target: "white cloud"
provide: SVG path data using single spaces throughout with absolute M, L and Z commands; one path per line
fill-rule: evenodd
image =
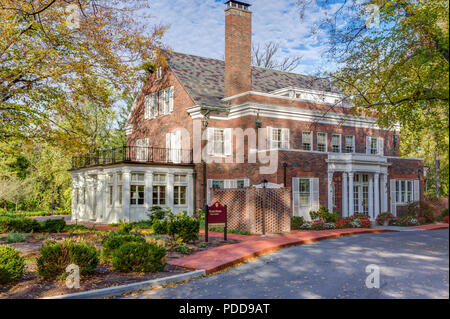
M 223 59 L 224 53 L 224 34 L 225 30 L 224 1 L 212 0 L 195 1 L 189 0 L 152 0 L 150 4 L 151 15 L 155 17 L 155 23 L 170 24 L 170 28 L 166 33 L 164 38 L 167 44 L 175 51 L 214 58 Z M 253 43 L 262 43 L 269 41 L 277 41 L 281 43 L 280 57 L 302 55 L 303 59 L 296 71 L 302 73 L 314 74 L 324 65 L 321 56 L 323 50 L 323 38 L 314 39 L 310 33 L 314 20 L 320 11 L 313 8 L 305 15 L 304 19 L 300 20 L 298 7 L 296 5 L 297 0 L 251 0 L 253 19 L 252 23 Z

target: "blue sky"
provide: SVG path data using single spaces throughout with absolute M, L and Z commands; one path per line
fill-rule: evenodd
M 170 24 L 170 28 L 165 35 L 165 42 L 175 51 L 214 58 L 223 59 L 224 53 L 224 39 L 225 21 L 224 12 L 225 6 L 223 0 L 151 0 L 150 4 L 151 14 L 154 18 L 153 23 L 159 23 Z M 263 44 L 267 41 L 277 41 L 281 44 L 280 56 L 304 56 L 296 72 L 315 75 L 318 71 L 323 71 L 326 64 L 322 56 L 324 42 L 322 37 L 315 38 L 311 36 L 311 28 L 318 16 L 323 13 L 313 5 L 302 21 L 300 20 L 298 7 L 296 5 L 297 0 L 248 0 L 252 5 L 253 18 L 252 22 L 253 32 L 252 42 Z

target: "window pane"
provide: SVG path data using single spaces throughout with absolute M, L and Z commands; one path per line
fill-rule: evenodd
M 224 181 L 218 180 L 213 180 L 212 187 L 212 188 L 216 188 L 223 189 L 224 187 Z
M 311 150 L 311 132 L 303 132 L 302 135 L 302 142 L 303 150 Z
M 317 150 L 321 152 L 325 152 L 326 150 L 326 134 L 324 133 L 319 132 L 318 135 L 318 141 Z
M 245 181 L 243 180 L 237 180 L 237 188 L 244 188 L 245 186 Z

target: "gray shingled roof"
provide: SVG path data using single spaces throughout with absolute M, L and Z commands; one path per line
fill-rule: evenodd
M 224 61 L 220 60 L 175 52 L 172 52 L 167 59 L 169 65 L 187 91 L 197 104 L 211 106 L 221 106 L 221 99 L 224 98 Z M 304 75 L 257 67 L 252 67 L 252 90 L 265 93 L 288 87 L 296 87 L 308 89 L 315 89 L 324 91 L 337 92 L 332 87 L 331 83 L 325 79 Z

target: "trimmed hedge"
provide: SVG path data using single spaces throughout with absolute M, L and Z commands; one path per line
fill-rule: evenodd
M 58 233 L 63 232 L 66 226 L 66 221 L 63 219 L 48 219 L 44 221 L 43 221 L 41 225 L 41 231 L 51 233 Z
M 198 240 L 199 233 L 200 227 L 200 222 L 197 218 L 186 216 L 182 216 L 178 215 L 170 218 L 168 223 L 167 232 L 174 240 L 179 238 L 184 242 L 188 242 Z
M 293 216 L 291 219 L 291 230 L 300 230 L 302 225 L 305 223 L 305 219 L 303 217 L 297 216 Z
M 112 266 L 115 271 L 123 272 L 127 273 L 132 272 L 154 272 L 161 271 L 165 268 L 166 253 L 165 249 L 157 244 L 136 242 L 130 242 L 121 246 L 113 252 L 112 259 Z
M 123 245 L 131 242 L 140 243 L 144 243 L 147 241 L 143 237 L 135 235 L 123 235 L 115 233 L 111 233 L 102 241 L 101 259 L 106 262 L 111 262 L 114 251 L 121 247 Z
M 20 252 L 12 247 L 7 245 L 2 245 L 0 248 L 0 285 L 5 284 L 16 281 L 23 275 L 23 271 L 25 266 L 25 262 L 23 257 L 20 257 Z
M 0 233 L 17 232 L 24 233 L 35 232 L 40 230 L 40 224 L 37 220 L 29 218 L 18 217 L 18 218 L 14 217 L 0 216 Z
M 37 261 L 38 272 L 44 279 L 53 279 L 59 277 L 63 277 L 66 273 L 66 267 L 71 264 L 77 265 L 80 269 L 80 275 L 85 275 L 93 273 L 97 266 L 99 261 L 97 248 L 85 242 L 76 243 L 71 240 L 64 240 L 61 244 L 54 241 L 49 242 L 40 249 L 41 254 Z

